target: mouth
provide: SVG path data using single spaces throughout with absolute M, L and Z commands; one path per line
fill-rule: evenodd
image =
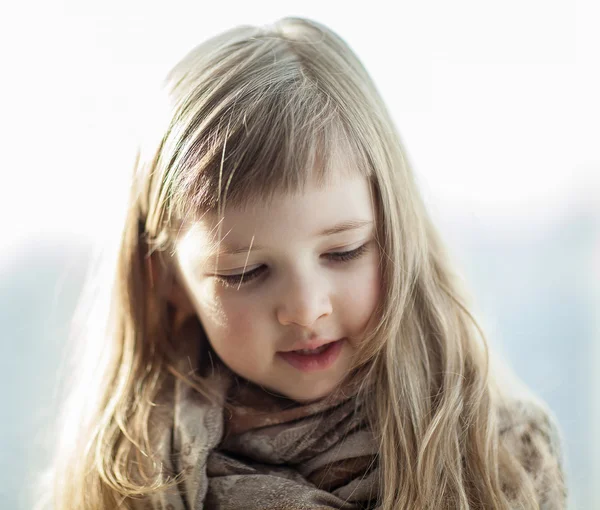
M 283 352 L 297 352 L 305 354 L 315 354 L 325 349 L 327 345 L 329 345 L 339 341 L 343 339 L 335 340 L 316 339 L 308 343 L 299 343 L 295 344 L 292 348 L 287 351 L 280 351 Z
M 284 352 L 279 352 L 278 356 L 296 369 L 306 372 L 318 371 L 327 369 L 336 361 L 340 354 L 345 338 L 335 341 L 331 341 L 324 343 L 321 340 L 321 345 L 313 349 L 301 349 Z

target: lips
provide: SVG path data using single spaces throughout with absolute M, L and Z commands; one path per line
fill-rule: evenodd
M 277 355 L 280 359 L 286 362 L 294 368 L 304 372 L 313 372 L 326 370 L 332 367 L 340 355 L 344 344 L 344 339 L 332 342 L 325 344 L 321 343 L 325 350 L 312 354 L 305 354 L 295 351 L 279 352 Z
M 286 351 L 281 352 L 289 352 L 303 350 L 313 350 L 317 349 L 322 346 L 338 341 L 339 339 L 314 339 L 309 342 L 304 342 L 295 344 L 292 348 Z

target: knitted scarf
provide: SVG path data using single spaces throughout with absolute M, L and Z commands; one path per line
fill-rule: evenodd
M 134 504 L 134 508 L 149 510 L 194 510 L 209 509 L 232 510 L 282 510 L 351 509 L 374 508 L 377 495 L 377 480 L 376 445 L 356 398 L 348 394 L 307 404 L 302 404 L 272 393 L 234 374 L 221 362 L 213 357 L 204 385 L 221 397 L 221 403 L 210 404 L 199 392 L 177 379 L 163 417 L 174 424 L 172 429 L 160 429 L 157 442 L 163 469 L 167 474 L 186 473 L 183 482 L 177 487 Z
M 269 392 L 232 373 L 213 353 L 209 363 L 192 363 L 193 357 L 187 356 L 179 368 L 182 372 L 192 370 L 203 376 L 204 386 L 220 397 L 212 404 L 196 390 L 177 378 L 167 392 L 166 399 L 155 408 L 158 421 L 150 423 L 164 472 L 171 475 L 183 472 L 185 476 L 179 487 L 132 502 L 134 510 L 292 510 L 375 509 L 378 490 L 377 444 L 367 425 L 361 404 L 351 390 L 332 398 L 304 405 Z M 544 510 L 562 509 L 566 507 L 567 491 L 564 478 L 560 431 L 553 415 L 543 402 L 518 398 L 499 411 L 500 436 L 531 476 L 539 496 L 540 508 Z

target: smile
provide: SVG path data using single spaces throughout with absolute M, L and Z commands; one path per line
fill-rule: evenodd
M 339 356 L 341 352 L 345 338 L 329 343 L 313 350 L 306 349 L 286 352 L 278 352 L 277 355 L 296 369 L 306 372 L 324 370 L 332 366 Z

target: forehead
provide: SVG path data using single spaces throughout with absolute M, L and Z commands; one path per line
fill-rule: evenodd
M 229 140 L 226 157 L 224 141 L 222 149 L 218 147 L 199 162 L 195 153 L 187 158 L 182 158 L 181 168 L 173 172 L 174 179 L 171 185 L 171 194 L 169 218 L 175 218 L 174 222 L 188 225 L 212 212 L 221 212 L 227 205 L 242 208 L 254 202 L 271 202 L 273 195 L 292 194 L 310 187 L 311 181 L 324 185 L 342 176 L 361 175 L 374 178 L 374 170 L 363 146 L 338 123 L 332 122 L 317 132 L 309 126 L 298 131 L 294 137 L 286 138 L 280 133 L 272 133 L 271 138 L 255 140 L 249 136 Z M 268 129 L 255 129 L 259 133 Z
M 269 201 L 250 200 L 244 206 L 226 207 L 220 216 L 216 213 L 208 213 L 189 227 L 186 238 L 193 237 L 195 246 L 211 251 L 225 249 L 234 250 L 238 247 L 248 246 L 254 236 L 254 249 L 259 249 L 259 244 L 278 244 L 313 239 L 339 225 L 360 227 L 360 223 L 372 223 L 374 219 L 374 207 L 368 179 L 362 175 L 340 175 L 321 184 L 312 181 L 302 190 L 291 193 L 275 193 Z
M 329 177 L 325 182 L 318 182 L 313 179 L 309 179 L 304 187 L 297 189 L 292 192 L 284 191 L 277 191 L 268 199 L 262 199 L 250 200 L 242 205 L 225 209 L 225 215 L 236 216 L 250 216 L 275 221 L 279 219 L 273 212 L 277 211 L 281 213 L 292 215 L 307 216 L 311 218 L 333 216 L 343 212 L 349 207 L 343 207 L 344 203 L 352 204 L 356 207 L 366 207 L 371 203 L 370 190 L 367 178 L 357 173 L 340 174 Z M 214 213 L 211 218 L 217 218 Z

